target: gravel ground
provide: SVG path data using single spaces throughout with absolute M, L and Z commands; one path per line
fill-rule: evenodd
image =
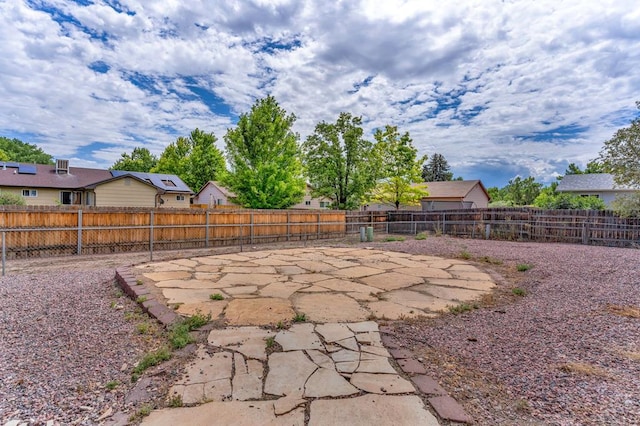
M 480 425 L 520 424 L 581 425 L 640 425 L 640 252 L 636 250 L 559 244 L 519 243 L 430 237 L 425 240 L 368 243 L 362 245 L 413 253 L 458 257 L 463 254 L 494 275 L 499 286 L 491 297 L 483 299 L 478 309 L 459 315 L 447 314 L 439 319 L 390 323 L 397 331 L 395 339 L 428 361 L 430 372 Z M 113 279 L 114 266 L 149 260 L 144 254 L 103 257 L 67 258 L 9 262 L 9 275 L 0 280 L 0 424 L 10 419 L 20 419 L 35 424 L 96 424 L 99 416 L 107 411 L 132 413 L 144 398 L 130 398 L 139 393 L 130 382 L 131 368 L 142 355 L 159 344 L 158 331 L 140 336 L 135 325 L 146 320 L 137 314 L 134 303 L 118 295 Z M 157 405 L 164 394 L 162 386 L 150 386 L 146 395 Z M 203 255 L 199 252 L 181 253 L 163 252 L 157 259 Z M 319 241 L 319 245 L 352 245 L 353 238 L 337 241 Z M 528 292 L 525 297 L 514 296 L 511 290 L 516 286 Z M 515 271 L 519 262 L 534 266 L 526 272 Z M 110 391 L 105 384 L 117 381 L 118 386 Z
M 152 321 L 147 335 L 137 333 L 136 324 L 147 318 L 136 309 L 135 303 L 120 295 L 114 281 L 114 269 L 108 268 L 79 271 L 67 266 L 65 270 L 6 276 L 0 280 L 0 425 L 10 420 L 19 420 L 40 425 L 51 421 L 55 424 L 96 424 L 99 416 L 108 411 L 116 412 L 126 408 L 125 395 L 132 388 L 130 370 L 145 351 L 157 344 L 157 327 Z M 115 388 L 110 391 L 106 385 L 110 382 Z
M 639 250 L 560 244 L 544 244 L 455 239 L 446 237 L 432 237 L 425 240 L 373 244 L 378 248 L 386 248 L 413 253 L 471 257 L 481 267 L 503 277 L 494 297 L 486 298 L 479 309 L 460 315 L 449 314 L 435 320 L 395 323 L 396 339 L 430 362 L 430 372 L 445 388 L 482 425 L 514 424 L 587 425 L 638 425 L 640 421 L 640 256 Z M 526 290 L 526 297 L 517 297 L 511 290 L 516 286 Z M 533 268 L 525 272 L 518 272 L 516 266 L 525 263 Z

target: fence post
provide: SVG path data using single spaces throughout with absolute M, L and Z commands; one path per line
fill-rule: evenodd
M 583 223 L 582 232 L 582 244 L 586 245 L 589 244 L 589 238 L 590 228 L 588 223 L 586 222 Z
M 77 221 L 78 228 L 77 237 L 77 255 L 81 255 L 82 253 L 82 230 L 83 214 L 82 210 L 78 210 Z
M 250 214 L 250 244 L 254 244 L 254 214 L 252 211 Z
M 150 260 L 151 261 L 153 261 L 153 255 L 154 235 L 154 211 L 152 210 L 150 211 L 149 240 Z
M 320 238 L 320 232 L 321 214 L 319 213 L 317 213 L 317 233 L 316 240 L 319 240 Z
M 241 223 L 240 226 L 240 252 L 243 252 L 243 223 Z
M 490 239 L 490 228 L 491 226 L 488 222 L 485 226 L 485 239 Z
M 442 221 L 443 225 L 442 232 L 443 235 L 446 235 L 446 213 L 443 212 Z
M 209 212 L 207 209 L 206 213 L 205 230 L 205 247 L 208 248 L 209 246 L 209 229 L 210 221 Z
M 290 234 L 291 236 L 290 229 L 290 213 L 291 212 L 287 211 L 287 241 L 290 241 Z
M 2 234 L 2 276 L 5 276 L 6 253 L 6 232 L 3 231 Z
M 415 214 L 413 213 L 411 213 L 411 217 L 413 229 L 413 234 L 416 235 L 417 233 L 417 224 L 415 220 Z

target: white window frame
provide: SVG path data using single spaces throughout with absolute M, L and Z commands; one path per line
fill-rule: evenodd
M 35 189 L 22 189 L 22 196 L 25 197 L 30 197 L 28 198 L 37 197 L 38 195 L 38 191 Z
M 185 200 L 185 196 L 183 194 L 180 194 L 176 195 L 176 200 L 179 201 L 183 201 Z

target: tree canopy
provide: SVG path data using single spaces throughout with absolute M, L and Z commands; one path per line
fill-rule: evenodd
M 450 170 L 450 166 L 445 158 L 442 154 L 436 153 L 431 156 L 431 158 L 424 165 L 422 169 L 422 179 L 426 182 L 447 181 L 451 181 L 453 178 L 453 174 Z
M 125 152 L 121 154 L 121 158 L 110 167 L 110 170 L 117 170 L 141 172 L 150 172 L 157 164 L 158 158 L 154 155 L 145 147 L 137 147 L 129 154 Z
M 375 186 L 380 173 L 380 158 L 372 143 L 363 138 L 362 119 L 343 112 L 339 116 L 335 123 L 322 122 L 317 124 L 313 134 L 309 135 L 302 147 L 303 151 L 303 161 L 306 167 L 307 173 L 315 195 L 327 197 L 333 200 L 333 207 L 339 209 L 353 209 L 358 208 L 364 199 Z
M 256 208 L 286 208 L 301 201 L 305 192 L 305 186 L 298 142 L 299 136 L 291 130 L 296 118 L 293 114 L 287 115 L 286 111 L 279 106 L 275 98 L 269 96 L 255 102 L 249 113 L 242 114 L 236 127 L 228 130 L 224 137 L 226 145 L 226 153 L 230 168 L 222 182 L 237 195 L 236 201 L 245 207 Z
M 381 171 L 383 178 L 377 183 L 370 200 L 393 205 L 398 210 L 401 204 L 408 205 L 418 204 L 421 198 L 428 195 L 425 186 L 415 185 L 421 181 L 421 167 L 425 160 L 424 156 L 418 159 L 417 150 L 414 146 L 408 132 L 400 135 L 396 126 L 386 125 L 384 131 L 379 129 L 373 134 L 376 141 L 376 149 L 381 165 Z
M 602 163 L 605 171 L 613 174 L 617 184 L 640 187 L 640 116 L 632 121 L 629 126 L 619 129 L 612 138 L 605 142 L 603 149 L 600 153 L 599 159 Z M 636 106 L 640 109 L 640 102 L 636 102 Z
M 187 138 L 179 137 L 164 150 L 151 172 L 156 173 L 174 174 L 180 177 L 192 190 L 197 191 L 209 181 L 219 179 L 225 172 L 225 162 L 222 152 L 214 145 L 217 139 L 213 133 L 207 133 L 196 128 Z
M 597 160 L 593 160 L 588 162 L 584 171 L 578 166 L 574 163 L 570 163 L 564 173 L 564 175 L 579 174 L 586 174 L 605 173 L 604 168 L 602 164 Z M 563 177 L 561 176 L 557 178 L 560 180 Z
M 18 139 L 9 139 L 5 137 L 0 137 L 0 156 L 2 161 L 9 161 L 25 163 L 48 164 L 54 164 L 53 157 L 45 152 L 34 144 L 25 143 Z

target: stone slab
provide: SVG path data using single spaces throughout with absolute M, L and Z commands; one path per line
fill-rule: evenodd
M 428 282 L 435 285 L 457 287 L 480 291 L 489 291 L 497 285 L 491 281 L 473 280 L 455 279 L 437 279 L 428 279 Z
M 348 325 L 344 324 L 336 323 L 328 323 L 326 324 L 321 324 L 317 325 L 315 329 L 317 333 L 321 335 L 326 342 L 330 343 L 349 338 L 354 336 L 353 331 L 349 329 Z
M 353 266 L 355 267 L 346 268 L 338 270 L 332 273 L 334 275 L 339 277 L 354 278 L 360 278 L 374 275 L 379 274 L 386 272 L 384 270 L 365 266 Z
M 399 366 L 405 373 L 412 374 L 425 374 L 427 371 L 423 364 L 417 360 L 412 358 L 406 359 L 401 359 L 397 361 Z
M 262 360 L 266 360 L 266 339 L 275 335 L 275 332 L 257 327 L 231 327 L 221 330 L 212 330 L 208 337 L 208 343 L 213 346 L 227 348 L 239 352 L 248 358 Z
M 367 318 L 369 314 L 366 310 L 359 305 L 357 301 L 347 296 L 340 294 L 318 293 L 308 293 L 293 295 L 293 302 L 296 309 L 299 312 L 305 313 L 310 321 L 317 322 L 346 322 L 361 321 Z
M 191 272 L 182 270 L 184 271 L 176 271 L 154 272 L 148 272 L 143 274 L 145 277 L 157 282 L 160 281 L 172 280 L 181 279 L 187 279 L 191 277 Z
M 238 285 L 252 285 L 263 286 L 275 282 L 282 281 L 286 281 L 287 277 L 277 274 L 271 274 L 253 273 L 249 274 L 239 273 L 230 273 L 223 276 L 218 282 L 222 287 L 230 287 Z
M 223 425 L 246 426 L 264 425 L 277 426 L 304 426 L 304 409 L 299 408 L 280 416 L 275 415 L 273 401 L 230 401 L 226 402 L 211 402 L 194 407 L 186 407 L 165 409 L 154 411 L 148 416 L 143 419 L 141 424 L 147 426 L 174 426 L 179 425 L 202 426 L 210 426 L 213 418 L 217 424 Z
M 211 301 L 193 303 L 185 304 L 181 304 L 176 311 L 177 312 L 183 315 L 192 316 L 199 312 L 205 315 L 211 314 L 212 319 L 218 318 L 222 313 L 228 302 L 227 300 L 217 301 L 209 300 Z
M 230 325 L 261 325 L 276 324 L 279 322 L 285 322 L 292 319 L 295 315 L 293 308 L 288 300 L 275 298 L 253 298 L 251 299 L 233 299 L 227 306 L 225 312 L 225 317 Z
M 288 298 L 297 291 L 304 287 L 304 285 L 299 283 L 291 282 L 277 282 L 268 285 L 262 288 L 259 292 L 260 296 L 265 297 L 278 298 L 287 299 Z
M 269 367 L 269 371 L 265 381 L 264 393 L 282 396 L 286 395 L 301 394 L 304 390 L 305 384 L 309 378 L 319 367 L 308 359 L 302 351 L 293 351 L 289 352 L 277 352 L 270 355 L 268 363 Z
M 397 290 L 386 293 L 385 295 L 388 301 L 401 305 L 421 310 L 438 311 L 446 310 L 451 303 L 451 300 L 441 299 L 418 292 L 407 290 Z
M 434 379 L 427 375 L 418 375 L 411 377 L 412 382 L 416 385 L 419 391 L 427 395 L 447 395 L 447 393 Z
M 415 392 L 415 389 L 411 383 L 400 376 L 396 374 L 380 374 L 355 372 L 350 379 L 351 384 L 364 391 L 369 393 L 384 394 L 394 394 Z
M 283 330 L 278 333 L 275 338 L 275 341 L 281 345 L 284 351 L 288 351 L 310 349 L 324 349 L 324 347 L 318 336 L 314 331 L 314 325 L 310 323 L 303 324 L 295 324 L 290 327 L 289 330 Z
M 422 278 L 404 274 L 400 272 L 387 272 L 361 279 L 362 282 L 370 286 L 378 288 L 387 291 L 410 287 L 414 285 L 423 284 L 424 280 Z
M 316 400 L 311 402 L 309 426 L 328 426 L 343 425 L 358 426 L 383 425 L 406 426 L 435 426 L 439 425 L 438 421 L 430 412 L 426 410 L 420 398 L 414 395 L 398 396 L 376 395 L 364 395 L 354 398 L 331 400 Z
M 438 298 L 453 301 L 464 302 L 478 299 L 486 292 L 475 290 L 465 289 L 454 287 L 450 287 L 431 285 L 423 285 L 414 287 L 413 286 L 412 290 L 424 293 L 427 293 Z
M 312 398 L 337 397 L 352 395 L 360 392 L 359 390 L 353 386 L 333 368 L 319 368 L 309 377 L 305 385 L 304 397 Z
M 462 406 L 449 396 L 438 396 L 427 399 L 439 416 L 446 420 L 461 423 L 471 423 L 472 419 L 464 410 Z

